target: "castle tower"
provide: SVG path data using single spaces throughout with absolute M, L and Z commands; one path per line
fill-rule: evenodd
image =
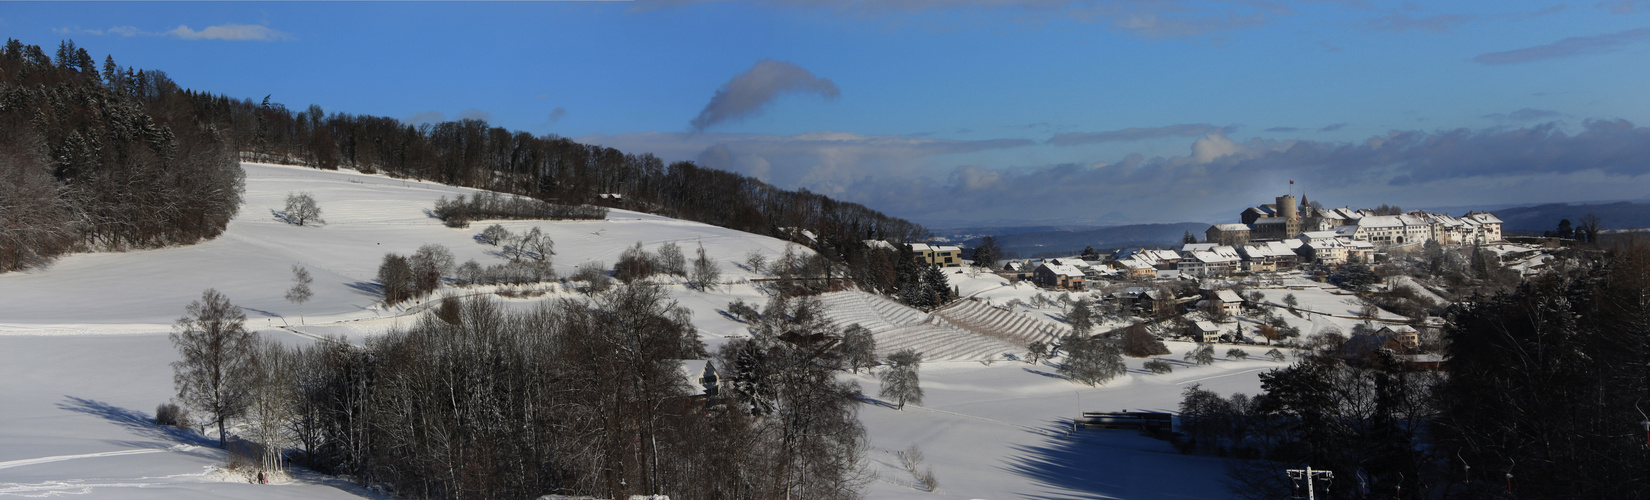
M 1276 206 L 1279 217 L 1288 220 L 1299 220 L 1298 207 L 1296 203 L 1296 198 L 1292 195 L 1285 195 L 1276 198 Z

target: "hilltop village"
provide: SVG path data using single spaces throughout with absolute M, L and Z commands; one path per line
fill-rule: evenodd
M 1488 212 L 1470 212 L 1460 217 L 1384 206 L 1375 209 L 1325 208 L 1290 194 L 1276 197 L 1275 202 L 1246 208 L 1238 214 L 1241 222 L 1209 226 L 1201 240 L 1189 234 L 1178 248 L 1123 248 L 1107 254 L 1091 250 L 1069 257 L 985 263 L 964 260 L 962 247 L 912 243 L 911 252 L 918 265 L 957 269 L 948 274 L 980 274 L 987 267 L 1009 287 L 1033 286 L 1041 292 L 1027 302 L 996 304 L 994 292 L 972 293 L 961 289 L 955 298 L 986 302 L 1009 311 L 1055 309 L 1053 317 L 1069 323 L 1075 304 L 1089 304 L 1099 332 L 1143 324 L 1160 338 L 1176 338 L 1200 343 L 1273 344 L 1294 345 L 1330 332 L 1357 357 L 1371 349 L 1388 348 L 1417 363 L 1434 363 L 1443 307 L 1485 284 L 1539 272 L 1552 261 L 1548 249 L 1505 242 L 1500 218 Z
M 1238 273 L 1262 273 L 1293 270 L 1308 265 L 1374 264 L 1389 253 L 1409 253 L 1432 241 L 1444 245 L 1480 245 L 1502 243 L 1502 221 L 1490 212 L 1472 212 L 1459 217 L 1421 211 L 1391 214 L 1388 210 L 1337 208 L 1327 210 L 1294 195 L 1282 195 L 1273 203 L 1246 208 L 1240 213 L 1241 223 L 1216 224 L 1207 228 L 1203 242 L 1188 241 L 1179 249 L 1122 248 L 1109 256 L 1089 254 L 1079 258 L 1011 261 L 1001 266 L 1001 276 L 1030 281 L 1044 287 L 1074 290 L 1086 290 L 1086 283 L 1097 279 L 1135 280 L 1223 278 Z M 957 248 L 925 245 L 915 249 L 924 262 L 953 267 L 962 265 L 959 257 L 952 264 L 946 256 Z

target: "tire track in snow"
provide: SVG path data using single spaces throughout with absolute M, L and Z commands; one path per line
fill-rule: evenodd
M 73 455 L 66 455 L 0 462 L 0 469 L 48 463 L 79 459 L 144 454 L 174 451 L 171 449 L 138 449 L 96 453 Z
M 1219 378 L 1247 373 L 1263 370 L 1278 368 L 1273 366 L 1263 367 L 1238 371 L 1229 372 L 1221 374 L 1177 382 L 1176 385 L 1181 385 L 1209 380 Z

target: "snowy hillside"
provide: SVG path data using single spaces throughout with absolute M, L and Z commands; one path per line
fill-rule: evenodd
M 299 472 L 275 485 L 255 485 L 217 471 L 225 455 L 203 436 L 161 430 L 149 424 L 155 406 L 174 396 L 169 363 L 178 358 L 166 335 L 186 304 L 215 287 L 246 311 L 249 326 L 292 345 L 315 342 L 281 327 L 299 324 L 299 309 L 284 299 L 293 264 L 308 267 L 315 297 L 302 309 L 310 332 L 344 334 L 354 342 L 410 321 L 424 309 L 415 304 L 387 309 L 379 304 L 372 281 L 385 252 L 409 254 L 422 244 L 444 244 L 461 261 L 503 262 L 498 248 L 475 241 L 486 222 L 464 229 L 447 228 L 425 213 L 439 197 L 472 194 L 473 190 L 379 176 L 247 163 L 246 203 L 223 236 L 196 246 L 134 252 L 72 255 L 35 271 L 0 275 L 0 497 L 81 494 L 107 498 L 323 498 L 371 495 L 343 480 Z M 1192 344 L 1169 342 L 1176 371 L 1161 375 L 1141 370 L 1141 359 L 1129 359 L 1130 372 L 1097 388 L 1076 384 L 1055 374 L 1053 365 L 1019 362 L 1026 342 L 1051 338 L 1067 330 L 1054 308 L 1000 307 L 1014 300 L 1029 304 L 1037 289 L 1009 284 L 990 274 L 948 274 L 967 300 L 929 315 L 868 293 L 840 292 L 821 298 L 839 325 L 858 323 L 872 330 L 882 352 L 910 346 L 928 354 L 920 373 L 926 401 L 899 411 L 875 398 L 879 382 L 871 372 L 850 375 L 870 398 L 859 410 L 870 437 L 866 460 L 868 498 L 1221 498 L 1219 459 L 1179 455 L 1170 445 L 1125 431 L 1083 431 L 1069 436 L 1069 418 L 1081 411 L 1174 410 L 1184 388 L 1195 383 L 1222 393 L 1258 391 L 1258 372 L 1278 366 L 1251 347 L 1249 360 L 1218 359 L 1212 366 L 1193 366 L 1177 361 Z M 555 269 L 564 276 L 585 261 L 612 263 L 622 249 L 639 241 L 649 249 L 674 241 L 690 253 L 701 243 L 722 268 L 724 285 L 705 293 L 674 283 L 664 285 L 673 299 L 693 312 L 693 322 L 712 351 L 726 338 L 746 335 L 744 326 L 723 312 L 730 301 L 766 302 L 740 263 L 753 250 L 774 258 L 787 247 L 784 241 L 702 224 L 614 209 L 604 221 L 503 221 L 512 232 L 538 227 L 555 242 Z M 320 204 L 326 225 L 298 227 L 275 217 L 289 192 L 309 191 Z M 922 449 L 940 485 L 936 493 L 918 491 L 893 453 L 915 444 Z M 576 294 L 551 286 L 543 297 L 504 300 L 516 306 Z

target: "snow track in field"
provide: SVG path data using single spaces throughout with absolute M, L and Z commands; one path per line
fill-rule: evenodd
M 0 462 L 0 469 L 2 469 L 47 463 L 78 459 L 154 453 L 171 451 L 167 449 L 139 449 L 135 450 L 129 450 L 73 455 L 66 455 Z

